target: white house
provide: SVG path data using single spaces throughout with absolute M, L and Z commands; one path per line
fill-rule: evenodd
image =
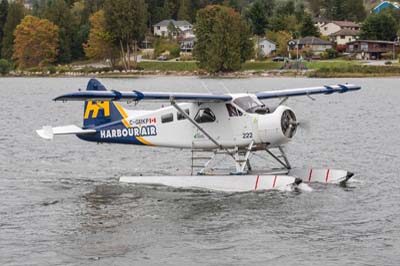
M 260 53 L 262 57 L 268 56 L 275 52 L 276 50 L 276 43 L 266 38 L 261 38 L 258 43 L 258 48 L 260 49 Z
M 193 25 L 186 21 L 177 21 L 170 19 L 172 20 L 164 20 L 158 23 L 153 26 L 155 36 L 167 36 L 171 33 L 174 37 L 175 36 L 179 35 L 179 33 L 183 32 L 192 31 L 193 29 Z M 178 34 L 173 32 L 169 33 L 170 29 L 169 25 L 173 24 L 171 25 L 173 25 L 178 33 Z
M 348 43 L 356 40 L 359 33 L 359 31 L 357 30 L 343 29 L 329 35 L 331 41 L 335 43 L 337 44 L 335 45 L 344 45 Z
M 360 29 L 360 25 L 357 23 L 349 21 L 333 21 L 329 22 L 320 26 L 319 25 L 319 30 L 322 35 L 327 36 L 344 29 L 353 30 L 358 30 Z

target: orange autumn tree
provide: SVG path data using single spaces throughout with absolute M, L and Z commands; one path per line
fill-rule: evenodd
M 115 47 L 114 42 L 115 41 L 111 34 L 106 29 L 106 23 L 104 11 L 100 10 L 90 16 L 89 20 L 91 25 L 88 42 L 83 45 L 86 57 L 92 59 L 109 60 L 110 66 L 114 67 L 119 50 Z
M 13 59 L 15 59 L 20 69 L 39 66 L 40 68 L 55 61 L 58 53 L 59 41 L 59 28 L 54 24 L 48 20 L 28 15 L 25 17 L 17 27 L 14 33 L 15 37 Z

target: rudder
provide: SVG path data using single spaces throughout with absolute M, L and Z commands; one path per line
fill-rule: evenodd
M 126 114 L 122 107 L 112 101 L 85 101 L 84 107 L 83 122 L 83 128 L 93 128 L 102 124 L 105 124 L 116 121 L 120 121 L 121 119 L 126 118 Z M 89 80 L 86 90 L 89 91 L 106 91 L 106 87 L 96 79 L 93 78 Z

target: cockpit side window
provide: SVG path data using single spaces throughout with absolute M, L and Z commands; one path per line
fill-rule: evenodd
M 249 96 L 243 96 L 245 97 L 240 97 L 234 100 L 233 102 L 242 109 L 246 112 L 251 113 L 255 113 L 264 114 L 269 112 L 269 109 L 264 105 Z
M 229 104 L 226 104 L 226 107 L 230 118 L 231 117 L 242 116 L 243 114 L 243 113 L 231 104 L 227 103 Z
M 217 119 L 216 118 L 214 114 L 211 110 L 210 108 L 202 108 L 200 109 L 199 109 L 194 119 L 197 123 L 206 123 L 213 122 Z

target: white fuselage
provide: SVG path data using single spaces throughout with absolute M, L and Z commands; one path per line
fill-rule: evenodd
M 182 103 L 178 104 L 181 109 L 188 113 L 191 118 L 205 131 L 224 148 L 247 147 L 252 141 L 254 145 L 263 143 L 272 146 L 278 146 L 287 142 L 291 139 L 282 132 L 281 121 L 283 111 L 292 109 L 285 106 L 278 106 L 275 110 L 262 114 L 245 111 L 245 108 L 235 103 L 235 99 L 243 97 L 254 101 L 261 105 L 259 101 L 250 95 L 245 94 L 237 96 L 231 102 L 223 103 Z M 132 134 L 143 144 L 157 146 L 179 148 L 197 148 L 202 149 L 217 148 L 217 145 L 212 141 L 191 122 L 186 118 L 173 106 L 168 106 L 152 111 L 147 111 L 125 110 L 127 115 L 123 124 L 128 128 L 116 131 L 109 127 L 105 129 L 100 129 L 100 142 L 113 142 L 128 132 Z

